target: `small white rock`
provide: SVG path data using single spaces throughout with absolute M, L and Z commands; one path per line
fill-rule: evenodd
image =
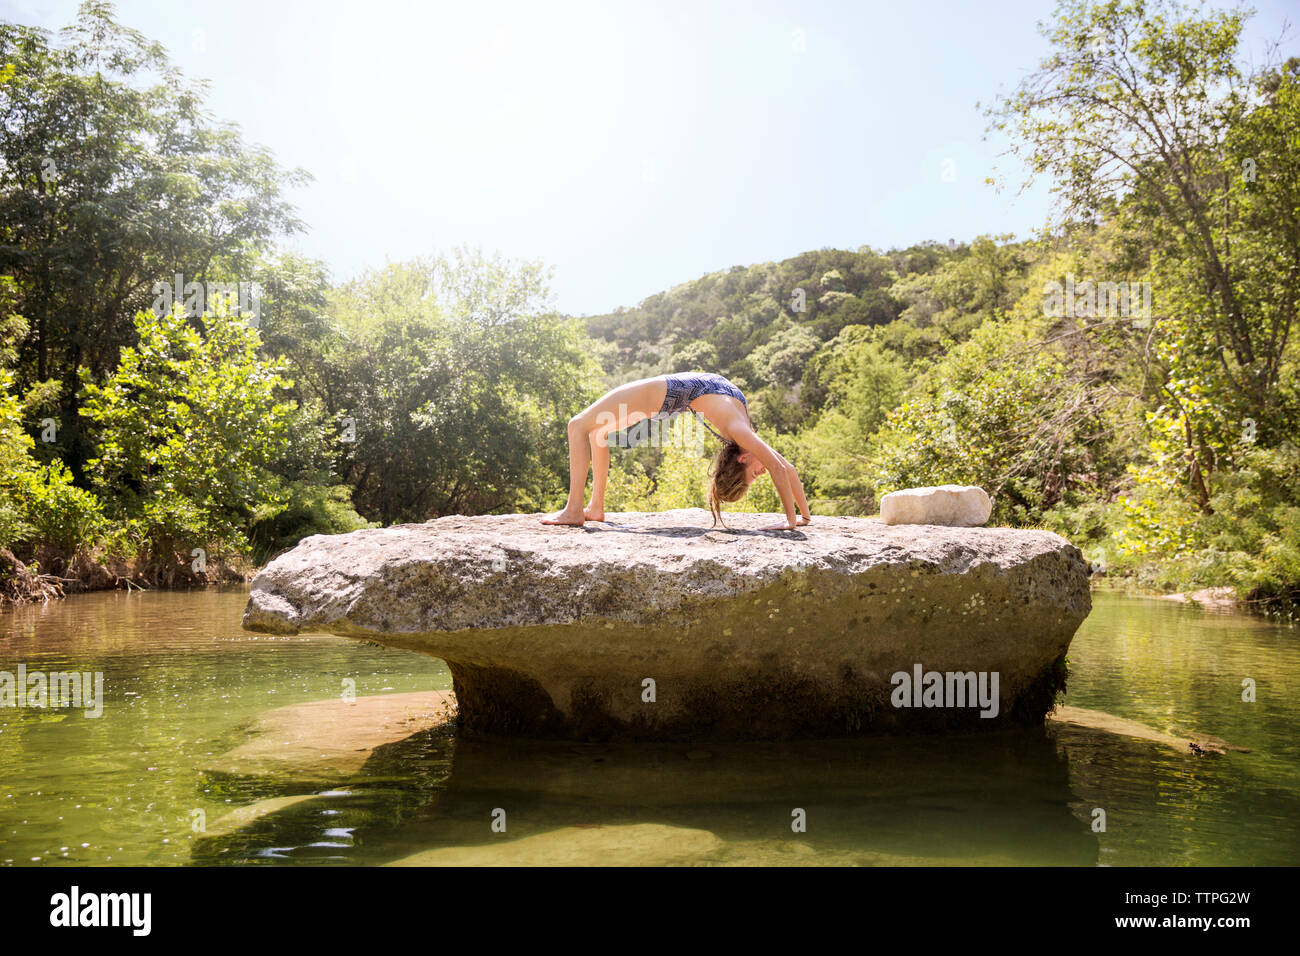
M 909 524 L 972 527 L 985 524 L 991 514 L 992 502 L 988 495 L 978 486 L 945 485 L 941 486 L 899 490 L 885 495 L 881 501 L 881 519 L 888 525 Z

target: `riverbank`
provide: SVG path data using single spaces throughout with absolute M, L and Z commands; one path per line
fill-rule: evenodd
M 70 559 L 48 549 L 41 549 L 24 559 L 0 546 L 0 607 L 46 602 L 78 593 L 118 590 L 188 589 L 248 582 L 259 568 L 241 559 L 235 561 L 196 559 L 188 564 L 177 562 L 172 566 L 145 565 L 138 560 L 106 554 L 78 553 Z
M 1243 613 L 1285 622 L 1294 622 L 1300 617 L 1296 604 L 1273 596 L 1261 596 L 1251 593 L 1242 594 L 1238 589 L 1227 585 L 1212 586 L 1180 591 L 1162 591 L 1140 584 L 1128 576 L 1115 578 L 1095 573 L 1090 581 L 1093 592 L 1104 591 L 1123 596 L 1149 598 L 1192 606 L 1202 610 L 1232 613 Z

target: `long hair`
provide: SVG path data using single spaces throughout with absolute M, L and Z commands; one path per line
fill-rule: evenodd
M 728 527 L 721 517 L 721 503 L 736 501 L 743 497 L 748 489 L 746 466 L 738 460 L 744 450 L 735 441 L 727 440 L 716 454 L 711 464 L 709 472 L 711 479 L 708 495 L 708 500 L 713 519 L 713 528 L 721 521 L 724 528 Z

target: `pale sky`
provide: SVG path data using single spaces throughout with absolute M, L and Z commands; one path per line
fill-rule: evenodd
M 1052 16 L 1051 0 L 793 3 L 783 2 L 604 2 L 288 2 L 284 0 L 121 0 L 116 19 L 165 45 L 187 75 L 211 80 L 208 105 L 217 117 L 239 123 L 245 139 L 269 147 L 282 165 L 304 167 L 317 180 L 289 194 L 310 230 L 285 242 L 290 249 L 325 260 L 339 281 L 361 270 L 464 243 L 552 265 L 556 306 L 572 315 L 604 312 L 720 268 L 785 258 L 818 247 L 896 246 L 1006 232 L 1027 238 L 1047 217 L 1047 188 L 1014 198 L 1022 171 L 982 138 L 986 121 L 977 105 L 1013 88 L 1047 51 L 1034 22 Z M 0 0 L 0 18 L 56 29 L 75 18 L 76 0 Z M 1247 50 L 1257 58 L 1279 33 L 1294 0 L 1261 0 L 1247 33 Z M 1000 194 L 983 183 L 996 162 L 1008 170 L 1009 188 Z

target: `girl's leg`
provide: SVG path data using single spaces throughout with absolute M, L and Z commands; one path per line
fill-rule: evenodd
M 592 493 L 589 505 L 584 511 L 584 520 L 604 522 L 604 497 L 607 477 L 610 465 L 610 453 L 608 439 L 613 429 L 598 429 L 589 434 L 592 451 L 593 469 Z
M 568 500 L 563 510 L 542 522 L 546 524 L 581 525 L 585 519 L 583 505 L 587 474 L 594 455 L 596 465 L 593 486 L 591 520 L 599 520 L 594 515 L 603 515 L 603 501 L 609 465 L 609 450 L 606 438 L 610 432 L 624 429 L 660 410 L 666 394 L 666 383 L 662 377 L 629 383 L 611 391 L 569 421 L 568 436 L 570 455 L 570 486 Z
M 584 519 L 582 506 L 585 490 L 587 473 L 590 462 L 589 451 L 589 434 L 584 413 L 569 420 L 567 432 L 570 455 L 570 486 L 568 498 L 564 509 L 550 518 L 542 520 L 543 524 L 581 525 Z

